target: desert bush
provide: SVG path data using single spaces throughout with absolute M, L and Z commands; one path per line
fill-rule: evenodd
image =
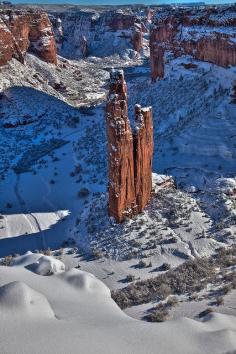
M 103 254 L 101 250 L 97 249 L 93 249 L 92 252 L 92 257 L 93 255 L 94 259 L 98 259 L 103 257 Z
M 232 289 L 232 286 L 229 284 L 226 285 L 220 289 L 220 292 L 224 295 L 228 294 Z
M 58 251 L 58 255 L 62 256 L 65 252 L 64 248 L 62 246 Z
M 145 317 L 146 320 L 150 322 L 164 322 L 168 317 L 168 306 L 165 304 L 159 303 L 161 304 L 159 304 L 148 311 L 148 313 Z
M 4 257 L 1 262 L 1 265 L 6 266 L 11 266 L 13 260 L 13 256 L 11 255 L 7 255 L 9 256 Z
M 216 304 L 217 306 L 224 305 L 224 298 L 221 296 L 220 296 L 216 298 Z
M 178 303 L 178 298 L 176 296 L 172 296 L 170 297 L 169 297 L 167 302 L 167 306 L 172 307 L 176 306 Z
M 131 282 L 135 280 L 135 276 L 131 274 L 128 274 L 126 277 L 126 282 Z
M 138 267 L 141 268 L 146 268 L 147 267 L 147 263 L 143 260 L 140 260 L 138 264 Z
M 199 297 L 197 293 L 195 292 L 190 295 L 190 300 L 194 301 L 198 300 L 198 296 Z
M 212 308 L 207 308 L 207 309 L 203 311 L 200 313 L 199 313 L 198 317 L 199 315 L 199 318 L 205 317 L 207 315 L 213 312 L 214 312 Z
M 162 300 L 163 300 L 168 296 L 171 294 L 171 289 L 168 284 L 162 283 L 164 284 L 161 284 L 158 290 L 158 297 Z
M 88 196 L 89 194 L 89 190 L 88 189 L 84 187 L 85 188 L 81 188 L 77 195 L 78 195 L 79 198 L 84 198 Z
M 165 271 L 172 269 L 171 268 L 171 267 L 169 263 L 163 263 L 161 267 L 162 270 Z
M 52 252 L 50 248 L 47 249 L 40 252 L 41 253 L 42 253 L 47 256 L 51 256 L 52 254 Z

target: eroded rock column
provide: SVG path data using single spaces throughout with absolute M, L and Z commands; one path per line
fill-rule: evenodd
M 128 117 L 127 96 L 127 90 L 123 70 L 115 71 L 111 71 L 110 87 L 106 109 L 106 121 L 108 141 L 108 159 L 109 181 L 108 187 L 109 199 L 108 205 L 109 215 L 114 217 L 117 222 L 122 222 L 126 217 L 131 217 L 143 210 L 150 198 L 152 189 L 152 167 L 153 145 L 153 134 L 152 111 L 151 107 L 146 108 L 142 108 L 138 105 L 135 106 L 135 128 L 133 133 L 131 129 Z
M 120 222 L 126 217 L 134 214 L 136 205 L 135 199 L 134 176 L 133 145 L 133 139 L 130 124 L 128 117 L 127 100 L 127 89 L 123 71 L 111 71 L 110 89 L 106 109 L 106 121 L 108 141 L 108 159 L 109 181 L 108 189 L 109 197 L 109 215 L 114 217 L 118 223 Z

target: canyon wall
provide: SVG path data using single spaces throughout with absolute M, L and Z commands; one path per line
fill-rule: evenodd
M 184 54 L 190 55 L 197 60 L 207 61 L 220 66 L 227 67 L 231 65 L 236 66 L 236 7 L 233 5 L 226 7 L 208 7 L 189 9 L 172 9 L 172 8 L 157 11 L 153 19 L 153 24 L 150 35 L 150 50 L 152 79 L 155 80 L 164 76 L 164 70 L 165 54 L 171 53 L 176 57 L 180 56 Z
M 123 70 L 112 70 L 110 77 L 110 87 L 106 109 L 106 122 L 108 142 L 108 165 L 109 183 L 108 187 L 109 199 L 108 205 L 109 215 L 114 217 L 117 222 L 121 222 L 126 218 L 141 212 L 148 202 L 150 198 L 152 189 L 152 167 L 153 145 L 153 136 L 152 113 L 151 108 L 142 108 L 137 104 L 135 108 L 135 127 L 132 133 L 128 116 L 127 90 Z
M 40 59 L 53 64 L 57 64 L 56 46 L 51 24 L 47 14 L 42 11 L 36 10 L 8 9 L 0 9 L 0 65 L 4 65 L 13 58 L 17 59 L 23 63 L 25 55 L 28 51 L 37 55 Z
M 84 58 L 89 55 L 99 57 L 104 57 L 114 54 L 118 54 L 122 55 L 126 53 L 131 56 L 136 52 L 140 53 L 143 47 L 143 33 L 147 32 L 146 23 L 148 14 L 146 10 L 142 12 L 132 10 L 128 8 L 125 10 L 119 10 L 115 9 L 101 10 L 90 9 L 85 11 L 76 9 L 70 11 L 50 12 L 50 18 L 53 26 L 60 55 L 72 59 Z

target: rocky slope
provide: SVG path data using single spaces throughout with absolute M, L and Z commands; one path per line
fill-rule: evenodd
M 0 11 L 0 46 L 1 50 L 0 59 L 0 66 L 4 65 L 9 62 L 13 57 L 23 63 L 26 52 L 31 52 L 35 54 L 43 60 L 49 63 L 56 64 L 57 62 L 55 41 L 50 21 L 47 14 L 40 10 L 12 9 L 2 8 Z
M 153 25 L 150 35 L 150 51 L 151 59 L 152 79 L 161 78 L 164 76 L 164 65 L 166 57 L 171 53 L 176 57 L 186 54 L 190 55 L 199 60 L 206 61 L 225 67 L 236 64 L 236 10 L 235 6 L 225 7 L 209 7 L 197 8 L 192 10 L 188 9 L 180 9 L 172 8 L 157 11 L 153 20 Z

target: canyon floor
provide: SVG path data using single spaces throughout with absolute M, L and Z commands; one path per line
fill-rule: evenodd
M 236 131 L 235 127 L 236 105 L 232 101 L 232 87 L 236 77 L 236 68 L 225 69 L 209 63 L 196 61 L 187 56 L 167 60 L 165 79 L 151 83 L 149 58 L 122 59 L 116 55 L 101 59 L 94 57 L 83 60 L 70 60 L 60 57 L 58 67 L 43 62 L 28 53 L 25 66 L 14 59 L 1 69 L 0 90 L 1 143 L 0 182 L 0 256 L 3 264 L 0 268 L 0 285 L 18 281 L 0 288 L 0 303 L 3 307 L 4 328 L 0 329 L 2 339 L 2 353 L 31 353 L 52 352 L 57 346 L 57 353 L 74 352 L 79 346 L 81 353 L 92 353 L 91 340 L 96 343 L 96 352 L 101 353 L 155 353 L 158 346 L 160 353 L 184 353 L 226 353 L 235 349 L 236 313 L 235 246 L 236 236 L 235 164 L 236 152 Z M 153 107 L 154 125 L 153 198 L 143 213 L 120 225 L 115 224 L 107 215 L 107 167 L 104 111 L 109 71 L 112 67 L 123 68 L 128 86 L 131 122 L 133 116 L 132 107 L 137 103 Z M 163 298 L 131 304 L 122 311 L 111 298 L 109 288 L 118 303 L 123 289 L 137 281 L 147 281 L 162 276 L 188 262 L 195 262 L 204 256 L 207 261 L 222 249 L 232 250 L 229 254 L 230 264 L 223 263 L 202 287 L 176 292 L 174 301 L 163 310 L 168 310 L 167 322 L 160 324 L 151 324 L 139 320 L 146 318 L 157 304 L 166 304 L 173 294 L 164 291 Z M 29 335 L 32 343 L 25 349 L 22 343 L 27 340 Z M 5 334 L 9 331 L 15 334 L 11 342 Z M 40 350 L 33 347 L 34 339 L 38 343 Z M 14 310 L 14 323 L 8 314 Z M 18 293 L 18 303 L 13 302 L 14 295 Z M 207 315 L 201 319 L 201 313 L 207 309 Z M 193 68 L 185 69 L 188 63 L 194 64 Z M 43 342 L 36 335 L 36 327 Z M 197 282 L 202 283 L 200 274 Z M 105 334 L 109 340 L 103 340 Z

